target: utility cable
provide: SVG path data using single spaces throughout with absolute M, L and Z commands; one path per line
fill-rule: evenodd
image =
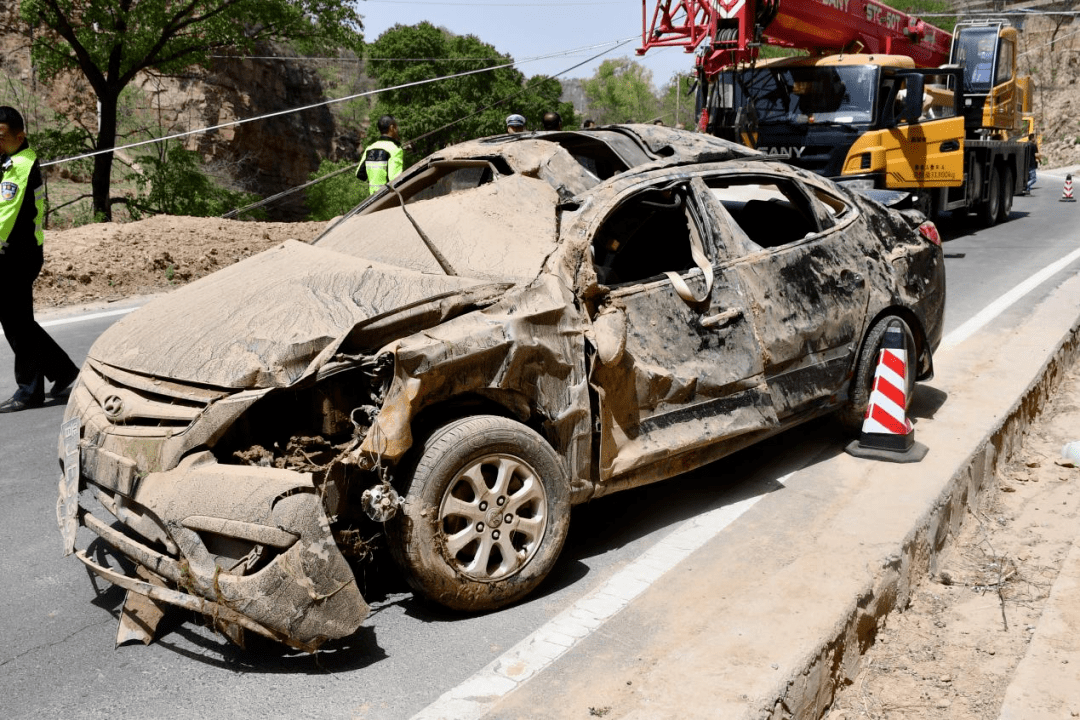
M 344 167 L 296 187 L 291 188 L 246 206 L 229 211 L 220 217 L 227 218 L 235 217 L 245 212 L 264 206 L 281 198 L 341 174 L 346 171 L 352 169 L 352 164 Z M 519 95 L 528 89 L 528 84 L 523 88 L 501 99 L 480 108 L 470 114 L 457 119 L 441 127 L 409 140 L 402 144 L 415 143 L 478 115 L 491 108 L 496 107 Z M 556 78 L 619 48 L 637 37 L 625 38 L 612 47 L 562 71 L 549 77 Z M 385 88 L 388 90 L 396 88 Z
M 514 61 L 495 66 L 462 72 L 450 75 L 406 83 L 392 87 L 373 90 L 333 99 L 296 108 L 287 109 L 249 118 L 240 119 L 212 126 L 181 132 L 166 136 L 93 151 L 79 155 L 41 163 L 41 168 L 87 158 L 107 153 L 120 151 L 240 125 L 252 122 L 317 108 L 393 90 L 399 90 L 445 80 L 449 80 L 485 72 L 512 67 L 518 64 L 556 57 L 572 52 L 580 52 L 581 48 L 568 51 L 563 51 L 544 56 L 538 56 L 525 61 Z M 618 42 L 612 49 L 619 47 L 630 40 L 623 40 Z

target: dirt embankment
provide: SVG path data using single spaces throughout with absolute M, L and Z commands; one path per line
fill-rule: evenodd
M 46 231 L 45 249 L 46 263 L 35 286 L 35 306 L 40 309 L 95 302 L 108 302 L 135 296 L 163 292 L 196 279 L 289 239 L 310 242 L 324 229 L 326 222 L 285 223 L 245 222 L 213 218 L 156 216 L 139 222 L 93 224 L 63 231 Z

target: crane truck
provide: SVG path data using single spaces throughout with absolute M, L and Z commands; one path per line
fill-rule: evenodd
M 696 51 L 698 129 L 745 144 L 858 189 L 888 189 L 906 192 L 917 207 L 932 218 L 944 211 L 972 213 L 987 227 L 1008 218 L 1014 195 L 1025 192 L 1036 151 L 1022 117 L 1030 111 L 1030 80 L 1016 76 L 1017 28 L 1002 20 L 958 23 L 952 34 L 874 0 L 657 0 L 650 15 L 649 0 L 643 0 L 643 36 L 639 54 L 656 47 L 682 47 L 688 52 Z M 807 55 L 759 60 L 759 49 L 766 44 L 806 51 Z

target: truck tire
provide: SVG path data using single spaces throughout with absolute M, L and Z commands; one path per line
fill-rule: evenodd
M 567 535 L 570 515 L 569 485 L 561 460 L 553 448 L 537 433 L 523 424 L 500 416 L 480 415 L 451 422 L 437 429 L 423 443 L 409 479 L 401 510 L 385 524 L 390 550 L 413 589 L 433 601 L 455 610 L 482 611 L 499 608 L 525 596 L 543 580 L 555 563 Z
M 1006 168 L 1004 172 L 1003 181 L 1001 187 L 1000 217 L 999 222 L 1006 222 L 1010 217 L 1013 204 L 1015 181 L 1012 168 Z
M 997 166 L 990 169 L 989 190 L 987 199 L 978 205 L 976 211 L 978 217 L 979 223 L 985 227 L 992 227 L 998 220 L 1000 215 L 1001 205 L 1001 177 Z

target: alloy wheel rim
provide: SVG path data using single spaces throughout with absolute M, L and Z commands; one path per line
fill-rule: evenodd
M 542 543 L 548 520 L 546 490 L 540 477 L 530 465 L 516 456 L 504 454 L 491 454 L 475 460 L 456 474 L 445 491 L 439 510 L 439 524 L 445 544 L 445 557 L 457 572 L 473 580 L 487 582 L 502 580 L 519 572 L 528 564 Z

